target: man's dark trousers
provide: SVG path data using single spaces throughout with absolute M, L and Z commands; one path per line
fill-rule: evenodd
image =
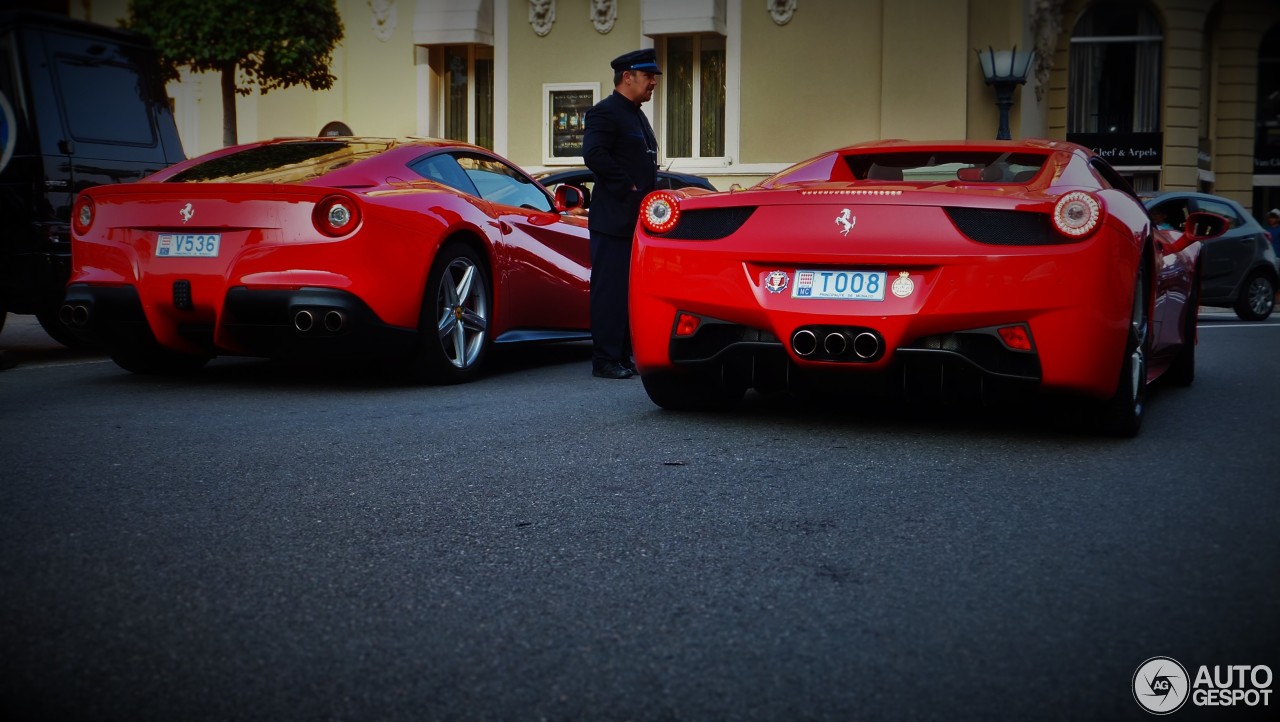
M 628 367 L 631 363 L 631 349 L 628 313 L 629 268 L 632 238 L 590 231 L 591 266 L 593 270 L 590 291 L 591 328 L 593 340 L 593 365 L 597 369 L 609 363 L 621 363 Z M 606 283 L 596 283 L 597 278 L 617 279 Z

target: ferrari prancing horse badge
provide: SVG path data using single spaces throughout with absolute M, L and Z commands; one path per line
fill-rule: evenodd
M 856 217 L 851 217 L 851 209 L 845 208 L 835 220 L 835 223 L 841 226 L 841 234 L 847 236 L 850 231 L 856 223 Z

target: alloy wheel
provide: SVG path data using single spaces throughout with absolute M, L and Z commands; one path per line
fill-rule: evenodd
M 469 258 L 461 257 L 452 261 L 446 268 L 440 283 L 437 302 L 438 334 L 446 358 L 453 367 L 465 370 L 475 364 L 483 349 L 488 322 L 488 298 L 483 275 Z

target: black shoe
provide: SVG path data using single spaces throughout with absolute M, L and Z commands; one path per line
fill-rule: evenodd
M 630 378 L 634 375 L 634 371 L 617 363 L 610 362 L 601 366 L 593 367 L 592 375 L 599 378 L 616 379 L 626 379 Z

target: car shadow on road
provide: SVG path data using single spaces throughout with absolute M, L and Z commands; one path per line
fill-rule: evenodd
M 1099 430 L 1096 415 L 1100 403 L 1072 397 L 1046 395 L 1024 399 L 988 402 L 890 399 L 849 393 L 831 393 L 806 398 L 782 394 L 765 396 L 750 391 L 736 410 L 727 414 L 702 414 L 707 418 L 721 418 L 728 423 L 776 427 L 780 424 L 836 429 L 855 435 L 929 435 L 952 440 L 973 437 L 1019 440 L 1068 439 L 1109 443 L 1128 441 L 1105 435 Z M 1157 413 L 1163 397 L 1180 391 L 1157 383 L 1148 399 L 1148 414 Z
M 301 389 L 334 388 L 353 390 L 368 389 L 372 390 L 430 388 L 434 385 L 412 382 L 397 364 L 378 360 L 356 359 L 282 360 L 248 357 L 221 356 L 214 359 L 203 368 L 175 375 L 139 375 L 117 368 L 119 374 L 111 377 L 108 383 L 153 383 L 157 380 L 194 387 L 223 386 L 227 385 L 266 388 L 297 388 Z M 472 382 L 483 384 L 486 380 L 569 364 L 581 364 L 590 360 L 590 345 L 578 343 L 528 346 L 498 347 L 491 350 L 480 375 Z M 98 354 L 98 358 L 109 361 L 105 355 Z

